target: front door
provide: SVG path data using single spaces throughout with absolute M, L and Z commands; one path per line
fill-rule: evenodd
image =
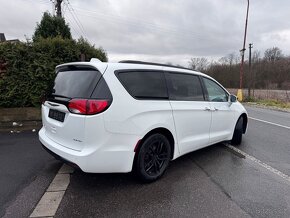
M 233 131 L 233 125 L 235 117 L 234 110 L 231 109 L 231 105 L 228 101 L 229 95 L 219 84 L 212 80 L 207 78 L 203 78 L 204 84 L 208 94 L 208 100 L 209 100 L 212 113 L 212 119 L 210 133 L 210 143 L 213 144 L 222 141 L 227 140 L 231 135 Z

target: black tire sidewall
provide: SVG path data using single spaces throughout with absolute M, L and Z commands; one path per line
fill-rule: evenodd
M 240 117 L 236 124 L 232 140 L 231 139 L 231 144 L 236 145 L 237 145 L 241 144 L 243 131 L 243 117 Z
M 167 168 L 169 164 L 170 160 L 171 148 L 170 144 L 168 140 L 164 135 L 157 133 L 155 134 L 154 134 L 145 139 L 143 143 L 142 143 L 139 151 L 137 155 L 136 167 L 135 168 L 137 174 L 140 179 L 145 182 L 151 182 L 156 180 L 163 175 Z M 169 158 L 165 161 L 159 174 L 153 176 L 148 174 L 145 170 L 144 165 L 144 161 L 146 152 L 149 146 L 157 139 L 161 139 L 164 143 L 165 146 L 167 147 L 168 155 Z

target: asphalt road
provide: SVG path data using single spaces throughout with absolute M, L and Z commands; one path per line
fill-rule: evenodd
M 150 184 L 141 184 L 130 174 L 87 174 L 77 170 L 72 174 L 70 184 L 58 209 L 55 217 L 224 217 L 290 217 L 290 113 L 247 107 L 250 118 L 248 131 L 238 149 L 246 153 L 239 153 L 223 144 L 219 144 L 191 153 L 172 162 L 166 174 L 157 182 Z M 6 208 L 6 217 L 27 217 L 45 190 L 60 166 L 59 162 L 54 160 L 40 148 L 35 133 L 20 134 L 16 135 L 1 135 L 0 148 L 0 217 Z
M 37 132 L 26 132 L 16 133 L 0 133 L 0 217 L 4 216 L 6 210 L 7 217 L 28 217 L 36 203 L 37 203 L 50 183 L 61 164 L 57 161 L 46 152 L 39 144 Z
M 230 149 L 223 144 L 219 144 L 191 153 L 172 162 L 165 176 L 160 180 L 152 184 L 139 184 L 131 174 L 87 174 L 77 171 L 72 175 L 70 185 L 57 212 L 56 217 L 173 217 L 277 217 L 290 217 L 290 182 L 242 155 Z M 248 133 L 244 136 L 243 143 L 238 148 L 248 154 L 290 176 L 290 129 L 259 121 L 250 119 Z M 250 117 L 280 124 L 290 126 L 290 113 L 247 107 Z

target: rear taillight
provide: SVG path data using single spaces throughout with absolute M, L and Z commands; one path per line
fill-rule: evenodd
M 88 100 L 87 103 L 87 114 L 96 114 L 102 112 L 107 109 L 109 105 L 109 101 L 105 100 Z
M 106 110 L 110 105 L 110 101 L 106 100 L 101 100 L 83 99 L 73 99 L 69 101 L 68 108 L 70 112 L 78 114 L 89 115 L 97 114 L 102 112 Z

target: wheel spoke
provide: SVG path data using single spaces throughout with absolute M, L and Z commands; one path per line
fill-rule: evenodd
M 150 146 L 147 153 L 148 153 L 151 157 L 153 153 L 154 155 L 154 151 L 153 146 Z
M 145 171 L 148 172 L 154 165 L 154 164 L 153 160 L 150 160 L 149 162 L 145 164 Z
M 164 161 L 168 158 L 166 157 L 162 157 L 158 156 L 155 158 L 159 161 L 165 162 Z
M 164 144 L 161 140 L 158 145 L 158 151 L 157 151 L 159 155 L 162 151 L 163 147 Z
M 158 171 L 160 171 L 161 168 L 164 162 L 165 161 L 162 161 L 157 158 L 156 161 L 156 163 L 158 167 Z
M 156 160 L 154 163 L 155 172 L 158 173 L 160 169 L 159 168 L 158 162 Z
M 157 155 L 158 159 L 162 160 L 166 160 L 167 158 L 167 153 L 161 153 L 163 154 L 159 154 L 158 157 Z

